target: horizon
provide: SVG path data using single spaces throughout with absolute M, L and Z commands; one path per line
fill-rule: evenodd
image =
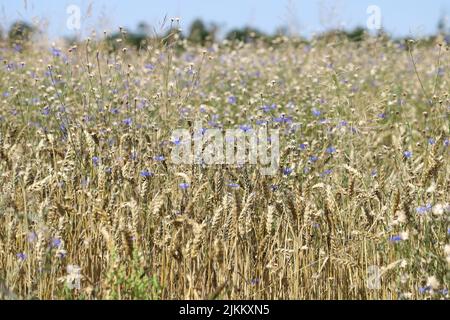
M 101 0 L 56 1 L 52 0 L 26 0 L 13 2 L 4 0 L 0 0 L 0 15 L 3 21 L 0 27 L 7 31 L 14 21 L 24 21 L 38 25 L 52 39 L 77 36 L 86 37 L 93 31 L 102 31 L 115 32 L 121 26 L 131 31 L 135 31 L 139 23 L 144 22 L 156 30 L 164 18 L 179 17 L 182 31 L 186 33 L 194 19 L 200 19 L 207 24 L 214 23 L 220 28 L 219 37 L 232 29 L 249 26 L 268 34 L 274 34 L 278 28 L 287 28 L 291 34 L 299 35 L 307 38 L 331 30 L 340 29 L 351 30 L 357 27 L 367 28 L 367 22 L 370 16 L 367 9 L 371 6 L 379 7 L 383 30 L 394 37 L 421 37 L 436 34 L 438 23 L 443 18 L 447 23 L 447 30 L 450 25 L 447 13 L 449 4 L 442 0 L 436 0 L 436 6 L 429 6 L 426 2 L 417 0 L 408 1 L 402 0 L 391 2 L 384 0 L 373 1 L 337 0 L 332 1 L 320 0 L 315 1 L 297 0 L 273 1 L 257 1 L 253 0 L 241 1 L 233 0 L 225 2 L 206 2 L 198 0 L 187 1 L 173 0 L 163 1 L 157 0 L 151 1 L 131 0 L 134 5 L 116 0 L 109 1 Z M 70 17 L 68 10 L 72 5 L 80 9 L 81 17 L 80 29 L 69 30 L 66 23 Z M 236 6 L 240 6 L 240 10 L 235 10 Z

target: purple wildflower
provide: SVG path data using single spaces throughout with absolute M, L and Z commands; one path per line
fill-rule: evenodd
M 312 114 L 316 117 L 318 117 L 322 114 L 321 111 L 315 108 L 312 109 Z
M 52 55 L 55 57 L 61 57 L 62 53 L 62 51 L 60 49 L 52 48 Z
M 51 247 L 54 248 L 59 248 L 61 244 L 62 243 L 60 239 L 57 238 L 53 238 L 51 241 Z
M 237 98 L 235 96 L 232 96 L 228 97 L 228 103 L 232 105 L 235 105 L 237 102 Z
M 24 261 L 27 257 L 28 256 L 24 253 L 18 253 L 16 256 L 20 261 Z
M 399 235 L 394 235 L 396 236 L 391 236 L 389 239 L 390 242 L 397 243 L 402 241 L 403 240 L 401 236 Z
M 250 132 L 252 128 L 250 125 L 241 125 L 239 128 L 245 133 Z
M 155 68 L 156 67 L 152 64 L 146 64 L 145 66 L 145 70 L 146 69 L 150 71 L 153 71 Z
M 324 172 L 322 172 L 320 176 L 323 177 L 328 176 L 326 175 L 330 175 L 334 172 L 332 171 L 334 170 L 329 169 L 325 170 Z
M 29 232 L 28 235 L 28 242 L 31 243 L 35 242 L 37 239 L 37 234 L 33 231 L 31 232 Z
M 332 154 L 336 153 L 337 149 L 336 151 L 336 148 L 332 147 L 330 147 L 326 149 L 326 152 L 330 154 Z
M 319 158 L 316 156 L 310 156 L 309 159 L 310 162 L 313 163 L 317 162 Z
M 132 120 L 131 118 L 127 118 L 122 121 L 123 123 L 124 124 L 128 126 L 131 126 L 133 121 Z
M 431 286 L 427 286 L 425 287 L 420 287 L 419 289 L 419 293 L 422 294 L 426 294 L 426 293 L 431 291 L 432 287 L 431 289 Z
M 405 159 L 411 159 L 413 155 L 411 151 L 406 151 L 402 153 L 404 154 L 403 155 Z
M 149 170 L 144 170 L 140 172 L 140 176 L 144 178 L 148 178 L 153 176 L 153 173 L 148 171 Z
M 432 209 L 432 205 L 430 204 L 425 205 L 427 206 L 421 206 L 416 208 L 416 212 L 419 214 L 425 214 L 431 211 Z
M 50 108 L 51 107 L 47 106 L 43 108 L 41 112 L 42 115 L 47 116 L 50 114 Z
M 179 183 L 179 186 L 182 190 L 186 190 L 191 186 L 187 183 L 181 183 L 180 185 Z

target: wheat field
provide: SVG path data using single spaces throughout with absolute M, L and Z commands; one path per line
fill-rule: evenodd
M 450 53 L 442 38 L 429 43 L 418 41 L 398 43 L 384 37 L 367 37 L 359 43 L 333 37 L 306 42 L 280 37 L 269 43 L 221 43 L 202 48 L 172 35 L 170 40 L 151 42 L 146 49 L 126 48 L 125 42 L 117 41 L 118 50 L 111 50 L 106 41 L 86 39 L 75 46 L 28 44 L 20 50 L 3 45 L 0 54 L 0 297 L 22 299 L 448 299 L 450 252 L 449 242 L 450 184 L 449 159 Z M 175 165 L 170 158 L 172 147 L 171 132 L 178 128 L 190 128 L 201 119 L 207 128 L 267 127 L 280 130 L 280 167 L 276 176 L 262 176 L 257 165 Z

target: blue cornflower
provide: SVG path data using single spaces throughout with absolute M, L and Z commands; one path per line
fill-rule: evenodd
M 269 106 L 267 105 L 265 105 L 261 107 L 261 110 L 263 110 L 263 112 L 268 113 L 272 110 L 274 110 L 278 107 L 277 106 L 276 104 L 273 104 Z
M 420 287 L 419 289 L 419 293 L 422 294 L 426 294 L 426 293 L 431 291 L 432 287 L 431 289 L 431 286 L 427 286 L 425 287 Z
M 378 114 L 378 118 L 382 119 L 386 119 L 386 114 L 384 113 L 380 113 L 382 114 Z
M 264 110 L 262 111 L 266 113 L 270 112 L 270 107 L 266 105 L 265 105 L 261 107 L 261 110 Z
M 60 126 L 61 133 L 62 131 L 65 135 L 67 133 L 67 129 L 64 123 L 61 123 Z
M 61 250 L 57 252 L 57 257 L 61 259 L 65 258 L 67 254 L 65 250 Z
M 406 151 L 402 153 L 404 154 L 403 155 L 405 159 L 411 159 L 413 155 L 411 151 Z
M 292 174 L 293 170 L 292 168 L 284 168 L 283 171 L 283 175 L 288 176 Z
M 236 183 L 229 183 L 228 186 L 229 188 L 236 189 L 240 188 L 240 185 Z
M 127 118 L 122 121 L 123 123 L 124 124 L 128 126 L 131 126 L 133 121 L 132 120 L 131 118 Z
M 228 98 L 228 103 L 234 105 L 237 103 L 237 98 L 235 96 L 231 96 L 229 97 Z
M 291 123 L 292 121 L 292 117 L 287 117 L 284 115 L 282 115 L 282 116 L 274 118 L 273 121 L 277 123 Z
M 449 139 L 445 139 L 444 144 L 445 147 L 448 147 L 450 143 Z
M 256 120 L 256 124 L 259 125 L 263 125 L 267 124 L 267 121 L 265 120 Z
M 174 144 L 178 146 L 181 145 L 182 141 L 181 138 L 176 138 L 172 141 L 173 143 Z
M 10 96 L 10 93 L 6 91 L 6 92 L 3 93 L 3 97 L 5 97 L 5 98 Z
M 146 64 L 145 67 L 145 69 L 152 71 L 156 68 L 155 67 L 153 64 Z
M 313 163 L 317 162 L 319 158 L 316 156 L 310 156 L 309 159 L 309 161 Z
M 29 232 L 28 235 L 28 242 L 31 243 L 35 242 L 37 239 L 37 234 L 33 231 L 31 232 Z
M 421 206 L 416 208 L 416 212 L 419 214 L 426 214 L 426 213 L 431 211 L 432 209 L 432 205 L 430 204 L 425 205 L 427 206 Z
M 43 108 L 41 112 L 42 115 L 47 116 L 50 114 L 50 108 L 51 107 L 47 106 Z
M 99 159 L 100 161 L 99 157 L 95 156 L 92 158 L 92 159 L 94 166 L 98 166 L 99 164 Z
M 431 138 L 428 139 L 428 144 L 431 145 L 435 145 L 436 141 L 435 139 Z
M 337 149 L 336 151 L 336 148 L 332 147 L 330 147 L 326 149 L 326 152 L 330 154 L 332 154 L 336 153 Z
M 376 177 L 378 174 L 377 170 L 373 169 L 371 172 L 371 176 L 374 177 Z
M 250 131 L 251 131 L 252 127 L 249 125 L 241 125 L 239 128 L 245 133 L 246 133 Z
M 254 286 L 260 283 L 260 279 L 256 278 L 254 280 L 253 278 L 250 282 L 252 283 L 250 284 Z
M 279 187 L 277 187 L 279 186 L 274 184 L 270 186 L 272 192 L 276 192 L 274 191 L 278 190 Z
M 397 243 L 402 241 L 403 240 L 401 236 L 399 235 L 394 235 L 396 236 L 391 236 L 389 239 L 390 242 Z
M 18 253 L 16 256 L 20 261 L 24 261 L 27 257 L 28 256 L 24 253 Z
M 51 247 L 54 248 L 59 248 L 61 244 L 62 243 L 60 239 L 57 238 L 53 238 L 51 241 Z
M 161 162 L 165 160 L 165 157 L 161 155 L 157 156 L 155 156 L 154 159 L 156 161 Z
M 83 121 L 86 123 L 90 122 L 93 118 L 94 119 L 93 117 L 88 115 L 84 115 L 83 117 Z
M 322 114 L 321 111 L 315 108 L 312 109 L 312 114 L 317 117 L 318 117 Z
M 191 186 L 187 183 L 181 183 L 180 185 L 179 183 L 179 186 L 182 190 L 186 190 Z
M 299 146 L 300 150 L 306 150 L 308 147 L 308 145 L 303 143 L 304 144 L 300 144 Z
M 153 176 L 153 173 L 148 171 L 149 170 L 144 170 L 140 172 L 140 176 L 144 178 L 148 178 Z
M 52 55 L 55 57 L 60 57 L 62 55 L 62 51 L 60 49 L 52 48 Z
M 331 175 L 333 172 L 333 170 L 329 169 L 325 170 L 325 171 L 321 173 L 321 177 L 328 176 L 326 175 Z

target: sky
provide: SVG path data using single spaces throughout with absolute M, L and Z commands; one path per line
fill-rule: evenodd
M 180 17 L 181 29 L 186 31 L 193 20 L 199 18 L 208 23 L 213 22 L 219 25 L 224 31 L 249 25 L 271 34 L 280 26 L 287 26 L 291 31 L 308 37 L 328 29 L 337 27 L 352 28 L 356 26 L 366 26 L 371 14 L 367 12 L 367 8 L 372 5 L 379 6 L 383 28 L 395 36 L 422 36 L 431 34 L 436 31 L 437 23 L 442 16 L 450 15 L 450 0 L 0 0 L 0 25 L 5 31 L 12 22 L 20 19 L 34 22 L 45 28 L 50 37 L 81 35 L 85 36 L 94 29 L 98 31 L 115 31 L 121 26 L 134 30 L 139 22 L 144 21 L 158 30 L 164 17 Z M 67 22 L 72 16 L 67 13 L 67 8 L 72 5 L 80 7 L 81 17 L 80 29 L 67 28 Z

